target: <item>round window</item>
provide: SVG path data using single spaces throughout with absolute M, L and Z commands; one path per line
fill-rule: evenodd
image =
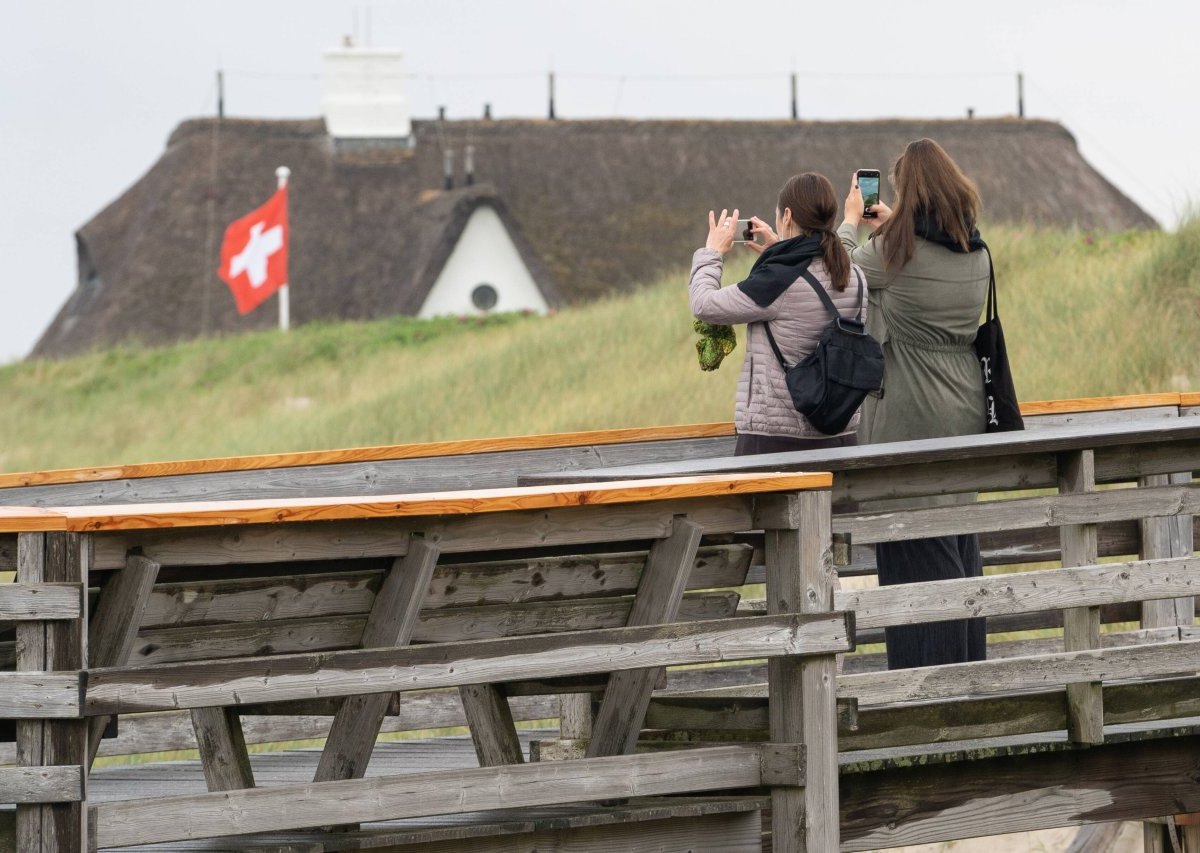
M 495 307 L 498 301 L 498 293 L 494 286 L 484 283 L 476 286 L 472 292 L 471 299 L 474 306 L 481 311 L 489 311 Z

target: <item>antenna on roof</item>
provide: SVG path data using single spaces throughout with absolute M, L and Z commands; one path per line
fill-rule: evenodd
M 790 74 L 791 98 L 791 116 L 793 120 L 799 120 L 798 103 L 798 74 L 794 71 Z
M 439 122 L 444 122 L 446 118 L 446 106 L 438 106 L 438 118 Z
M 485 102 L 483 112 L 483 118 L 486 122 L 492 120 L 491 104 Z
M 444 190 L 452 190 L 454 186 L 453 166 L 454 160 L 454 156 L 453 149 L 446 148 L 443 155 Z
M 1018 118 L 1025 118 L 1024 95 L 1024 78 L 1022 72 L 1018 72 L 1017 77 L 1018 107 Z
M 552 120 L 556 120 L 555 95 L 555 74 L 553 70 L 550 70 L 548 75 L 549 91 L 548 119 Z
M 223 70 L 219 68 L 217 71 L 217 117 L 222 120 L 225 116 L 224 99 L 224 81 Z
M 473 185 L 475 181 L 474 168 L 474 145 L 468 145 L 465 147 L 464 162 L 464 173 L 465 185 L 469 186 Z

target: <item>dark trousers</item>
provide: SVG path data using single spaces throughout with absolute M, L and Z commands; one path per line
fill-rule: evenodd
M 919 539 L 877 544 L 875 548 L 880 586 L 957 578 L 982 576 L 982 563 L 977 536 L 972 534 Z M 916 625 L 885 628 L 888 669 L 897 669 L 986 660 L 986 629 L 984 617 Z
M 754 455 L 762 454 L 848 447 L 857 445 L 856 435 L 852 433 L 847 435 L 808 439 L 795 437 L 752 434 L 738 434 L 735 447 L 735 456 Z

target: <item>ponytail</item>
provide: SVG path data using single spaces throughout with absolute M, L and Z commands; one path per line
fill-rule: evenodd
M 791 211 L 792 219 L 803 234 L 821 233 L 821 253 L 833 287 L 838 291 L 844 291 L 849 284 L 850 258 L 840 239 L 832 229 L 839 209 L 839 203 L 831 183 L 825 176 L 810 172 L 794 176 L 786 182 L 779 194 L 777 206 L 780 211 L 787 209 Z
M 823 229 L 821 247 L 823 260 L 832 285 L 839 292 L 846 290 L 849 282 L 851 261 L 848 253 L 837 234 L 831 230 Z

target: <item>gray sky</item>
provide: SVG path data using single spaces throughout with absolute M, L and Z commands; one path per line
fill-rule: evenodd
M 414 116 L 429 117 L 444 103 L 450 117 L 475 117 L 489 101 L 496 117 L 543 115 L 546 71 L 552 63 L 558 73 L 558 108 L 561 118 L 602 116 L 736 118 L 785 117 L 789 108 L 788 73 L 801 73 L 800 110 L 805 118 L 957 117 L 970 105 L 979 117 L 1015 113 L 1015 72 L 1025 71 L 1027 115 L 1062 120 L 1075 135 L 1086 158 L 1169 228 L 1200 191 L 1200 117 L 1189 94 L 1200 79 L 1199 3 L 1179 1 L 978 0 L 974 2 L 748 3 L 702 0 L 425 0 L 203 0 L 6 0 L 0 8 L 0 269 L 0 362 L 24 356 L 75 284 L 74 231 L 150 169 L 179 121 L 215 111 L 214 73 L 219 64 L 227 69 L 226 110 L 232 116 L 307 117 L 319 115 L 321 51 L 357 28 L 361 40 L 369 13 L 371 45 L 406 50 Z

